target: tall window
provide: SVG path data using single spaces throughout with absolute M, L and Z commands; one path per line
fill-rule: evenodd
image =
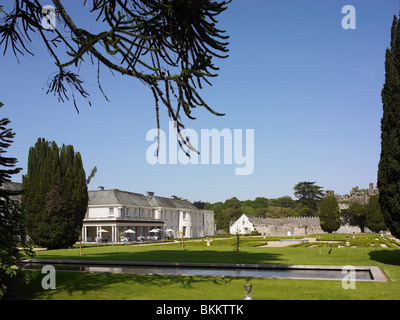
M 114 209 L 115 208 L 111 207 L 109 209 L 109 216 L 114 216 Z

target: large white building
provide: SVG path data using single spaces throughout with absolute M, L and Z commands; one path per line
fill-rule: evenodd
M 89 191 L 89 199 L 87 212 L 83 221 L 82 236 L 82 242 L 94 242 L 97 236 L 104 241 L 115 242 L 121 242 L 121 232 L 125 238 L 132 240 L 136 240 L 140 237 L 144 237 L 155 236 L 159 238 L 164 238 L 167 236 L 177 237 L 183 235 L 185 237 L 201 237 L 210 235 L 214 235 L 215 230 L 214 215 L 214 211 L 201 210 L 192 205 L 190 202 L 178 199 L 174 196 L 170 198 L 155 196 L 153 192 L 149 192 L 145 195 L 116 189 L 106 190 L 99 186 L 99 190 Z M 156 229 L 161 230 L 158 232 L 150 232 Z

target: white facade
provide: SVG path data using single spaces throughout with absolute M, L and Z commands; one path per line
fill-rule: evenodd
M 214 211 L 207 210 L 203 210 L 204 220 L 204 236 L 210 236 L 215 234 L 216 229 L 216 225 L 214 221 Z
M 196 209 L 187 209 L 159 208 L 157 211 L 157 217 L 162 220 L 165 224 L 165 230 L 174 230 L 173 235 L 177 237 L 183 236 L 188 238 L 197 237 L 202 237 L 211 235 L 215 234 L 214 212 L 212 211 Z
M 200 210 L 195 207 L 187 201 L 180 200 L 175 197 L 171 198 L 159 197 L 150 192 L 146 195 L 139 194 L 123 191 L 116 189 L 108 190 L 100 189 L 102 190 L 89 191 L 89 201 L 87 213 L 83 222 L 82 235 L 83 242 L 92 242 L 99 237 L 102 241 L 113 242 L 122 242 L 121 233 L 132 242 L 142 237 L 157 237 L 157 239 L 174 238 L 179 237 L 182 235 L 187 238 L 214 235 L 215 230 L 214 215 L 214 211 Z M 124 232 L 129 229 L 135 232 L 126 233 Z M 155 229 L 161 230 L 155 233 L 150 232 Z
M 237 234 L 235 233 L 244 234 L 248 234 L 255 230 L 253 223 L 249 220 L 249 218 L 246 214 L 242 214 L 242 216 L 237 220 L 230 225 L 230 230 L 228 231 L 232 234 Z

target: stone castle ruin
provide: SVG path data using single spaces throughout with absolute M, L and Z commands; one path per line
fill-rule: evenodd
M 357 202 L 363 205 L 369 203 L 369 198 L 380 193 L 377 187 L 374 187 L 374 183 L 370 183 L 368 189 L 360 189 L 357 187 L 353 187 L 349 195 L 342 195 L 336 194 L 335 196 L 338 202 L 340 211 L 348 208 L 351 202 Z M 331 194 L 335 195 L 333 194 L 335 193 L 331 190 L 327 190 L 325 195 Z

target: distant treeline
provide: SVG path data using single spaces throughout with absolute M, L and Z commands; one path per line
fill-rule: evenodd
M 316 216 L 317 211 L 305 205 L 304 205 L 297 200 L 292 199 L 289 195 L 274 199 L 270 199 L 263 197 L 258 197 L 253 200 L 247 200 L 241 201 L 234 197 L 223 202 L 210 203 L 206 203 L 199 201 L 194 203 L 195 206 L 202 209 L 214 211 L 215 221 L 217 225 L 217 229 L 228 231 L 230 221 L 235 221 L 243 214 L 259 217 L 267 217 L 274 218 L 304 216 Z

